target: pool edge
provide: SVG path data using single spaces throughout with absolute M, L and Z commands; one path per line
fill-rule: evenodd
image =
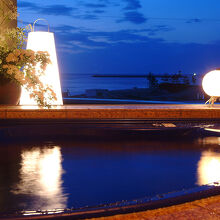
M 19 216 L 5 216 L 0 217 L 0 219 L 12 219 L 16 220 L 39 219 L 86 219 L 104 217 L 108 217 L 118 215 L 128 214 L 140 212 L 144 212 L 152 210 L 156 210 L 160 208 L 168 208 L 172 206 L 175 206 L 191 202 L 195 202 L 203 199 L 207 199 L 210 197 L 220 195 L 220 184 L 218 181 L 215 185 L 206 185 L 200 186 L 190 189 L 159 195 L 150 198 L 146 198 L 135 200 L 100 206 L 95 207 L 91 207 L 74 210 L 68 209 L 63 212 L 59 214 L 48 214 L 48 211 L 38 211 L 34 214 L 25 216 L 24 213 Z M 125 203 L 130 203 L 127 205 L 122 205 Z M 182 195 L 175 196 L 180 193 Z M 139 201 L 144 200 L 144 203 Z M 137 204 L 131 204 L 135 202 Z M 168 196 L 168 198 L 165 197 Z

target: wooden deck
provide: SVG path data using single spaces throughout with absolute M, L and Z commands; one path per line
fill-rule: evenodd
M 51 109 L 45 109 L 34 106 L 0 106 L 0 119 L 220 119 L 220 105 L 214 105 L 214 107 L 209 107 L 208 105 L 194 104 L 186 105 L 180 104 L 176 105 L 168 104 L 170 105 L 165 104 L 161 105 L 153 104 L 127 104 L 123 105 L 115 104 L 110 105 L 108 104 L 97 104 L 91 105 L 81 104 L 75 105 L 68 105 L 52 107 Z

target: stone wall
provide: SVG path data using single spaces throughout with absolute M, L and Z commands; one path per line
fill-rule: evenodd
M 16 27 L 17 25 L 17 18 L 16 20 L 14 15 L 14 20 L 10 20 L 8 19 L 9 17 L 12 18 L 13 11 L 16 11 L 17 9 L 17 0 L 0 0 L 0 32 L 4 31 L 5 28 Z

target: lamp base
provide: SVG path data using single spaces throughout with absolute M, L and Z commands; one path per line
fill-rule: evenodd
M 211 107 L 213 106 L 215 102 L 220 98 L 216 96 L 211 96 L 211 98 L 204 103 L 207 104 Z

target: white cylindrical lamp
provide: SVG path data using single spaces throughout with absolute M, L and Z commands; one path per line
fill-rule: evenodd
M 49 53 L 50 57 L 51 63 L 47 65 L 47 67 L 45 71 L 45 75 L 40 78 L 41 82 L 46 85 L 46 84 L 50 85 L 54 92 L 55 92 L 57 99 L 52 102 L 51 105 L 63 105 L 62 94 L 61 89 L 59 72 L 57 58 L 55 44 L 54 34 L 50 32 L 37 31 L 33 31 L 28 34 L 27 50 L 28 49 L 30 49 L 36 52 L 39 51 L 45 51 Z M 37 102 L 32 98 L 30 98 L 28 90 L 22 89 L 22 92 L 20 101 L 20 105 L 37 105 Z

